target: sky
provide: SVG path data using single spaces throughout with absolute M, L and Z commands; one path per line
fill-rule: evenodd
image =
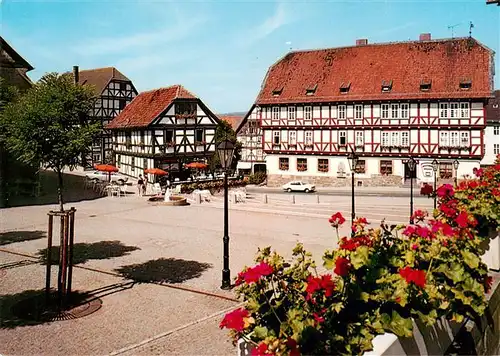
M 486 4 L 486 0 L 449 1 L 445 0 L 416 1 L 326 0 L 279 1 L 263 0 L 244 1 L 234 0 L 163 1 L 99 0 L 22 1 L 0 0 L 0 33 L 35 69 L 27 74 L 36 82 L 44 73 L 71 71 L 73 64 L 85 69 L 113 66 L 130 78 L 139 92 L 177 84 L 181 84 L 196 95 L 215 113 L 247 112 L 255 100 L 269 67 L 290 50 L 325 48 L 354 45 L 357 38 L 367 38 L 370 43 L 417 40 L 420 33 L 431 33 L 434 39 L 469 36 L 469 23 L 473 22 L 472 36 L 496 52 L 500 52 L 500 7 Z M 496 69 L 495 88 L 500 88 L 500 61 L 497 54 L 495 62 Z

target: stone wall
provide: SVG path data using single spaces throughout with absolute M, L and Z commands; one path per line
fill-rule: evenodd
M 284 175 L 268 175 L 267 180 L 267 187 L 281 187 L 282 185 L 294 180 L 307 182 L 316 186 L 317 187 L 347 187 L 351 186 L 351 176 L 347 175 L 345 178 L 341 178 L 328 176 L 306 176 Z M 402 186 L 402 177 L 393 175 L 388 176 L 378 175 L 373 175 L 369 178 L 355 178 L 355 186 L 362 186 L 372 187 L 376 186 Z

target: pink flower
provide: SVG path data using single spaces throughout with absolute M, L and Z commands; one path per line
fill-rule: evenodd
M 436 192 L 437 196 L 442 198 L 445 197 L 452 197 L 454 194 L 454 190 L 452 185 L 448 184 L 444 184 L 438 188 Z
M 416 232 L 416 227 L 412 225 L 408 225 L 403 232 L 403 234 L 407 236 L 411 236 L 415 234 Z
M 414 244 L 411 246 L 412 250 L 416 250 L 420 247 L 419 246 L 418 244 Z
M 423 221 L 428 215 L 429 214 L 425 211 L 421 210 L 416 210 L 413 214 L 411 218 L 414 220 L 419 221 Z

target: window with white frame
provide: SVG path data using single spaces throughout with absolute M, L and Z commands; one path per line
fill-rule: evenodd
M 363 115 L 363 109 L 362 105 L 355 105 L 355 119 L 362 119 Z
M 401 118 L 404 119 L 408 119 L 409 117 L 409 104 L 408 104 L 405 103 L 400 105 L 401 113 Z
M 403 131 L 405 132 L 401 132 L 401 146 L 404 147 L 409 147 L 409 132 Z
M 500 154 L 500 144 L 494 144 L 493 147 L 493 153 L 497 155 Z
M 500 135 L 500 126 L 494 126 L 493 129 L 493 134 L 497 136 Z
M 339 134 L 339 145 L 342 146 L 346 146 L 347 142 L 346 137 L 346 131 L 340 131 Z
M 391 118 L 398 118 L 399 116 L 398 114 L 399 106 L 398 104 L 391 104 Z
M 439 117 L 442 118 L 448 118 L 448 107 L 449 109 L 448 103 L 440 103 Z
M 385 119 L 389 118 L 389 104 L 382 104 L 381 107 L 381 118 Z
M 289 145 L 296 145 L 296 131 L 289 131 Z
M 275 145 L 279 145 L 280 143 L 280 131 L 273 131 L 273 144 Z
M 338 118 L 341 119 L 345 119 L 346 117 L 346 106 L 344 105 L 339 105 L 338 108 Z
M 389 145 L 389 132 L 382 132 L 382 136 L 381 143 L 382 147 L 388 147 Z
M 275 120 L 279 120 L 280 116 L 280 108 L 278 107 L 273 107 L 272 110 L 272 119 Z
M 313 132 L 311 131 L 306 131 L 305 134 L 305 145 L 308 146 L 312 146 L 313 142 Z
M 453 147 L 458 147 L 460 146 L 459 141 L 459 133 L 457 132 L 450 132 L 450 146 Z
M 392 132 L 391 135 L 391 146 L 398 146 L 399 144 L 399 132 Z
M 449 132 L 440 132 L 440 136 L 439 145 L 445 147 L 449 146 Z
M 362 131 L 356 131 L 355 138 L 355 144 L 357 147 L 365 145 L 364 144 L 364 132 Z
M 470 137 L 469 132 L 461 132 L 461 139 L 460 146 L 463 147 L 469 147 L 470 145 Z
M 289 106 L 288 109 L 288 120 L 295 120 L 296 109 L 295 106 Z
M 310 106 L 305 106 L 304 109 L 304 118 L 307 122 L 308 121 L 312 120 L 312 107 Z
M 448 117 L 451 118 L 459 118 L 459 104 L 457 103 L 450 103 L 450 109 Z
M 469 103 L 467 102 L 461 102 L 460 105 L 460 117 L 463 118 L 469 118 L 470 116 Z

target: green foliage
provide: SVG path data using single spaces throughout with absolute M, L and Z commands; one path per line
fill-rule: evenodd
M 353 223 L 353 236 L 340 238 L 339 248 L 323 253 L 323 266 L 334 274 L 319 275 L 312 257 L 300 243 L 293 249 L 293 259 L 289 262 L 268 247 L 258 251 L 256 267 L 247 267 L 238 275 L 236 292 L 245 303 L 244 328 L 230 331 L 235 340 L 242 337 L 248 339 L 259 349 L 274 354 L 329 354 L 344 355 L 361 354 L 372 349 L 372 338 L 389 331 L 400 337 L 412 336 L 413 320 L 418 320 L 428 326 L 434 325 L 440 317 L 460 322 L 467 318 L 475 319 L 483 314 L 487 304 L 485 295 L 489 290 L 491 281 L 487 267 L 481 260 L 483 236 L 481 236 L 477 220 L 484 219 L 488 221 L 488 227 L 499 230 L 500 224 L 491 215 L 483 216 L 479 206 L 471 199 L 462 199 L 460 188 L 455 193 L 451 185 L 445 185 L 436 190 L 440 205 L 430 220 L 424 211 L 415 211 L 415 225 L 401 226 L 382 224 L 378 229 L 367 229 L 366 219 L 360 218 Z M 483 194 L 497 199 L 500 193 L 496 178 L 500 173 L 500 163 L 484 172 L 493 184 L 479 183 Z M 485 197 L 483 203 L 491 207 Z
M 267 177 L 266 173 L 264 172 L 258 172 L 254 174 L 253 174 L 248 177 L 248 184 L 255 184 L 257 185 L 262 183 L 266 181 Z
M 215 134 L 215 138 L 216 146 L 227 139 L 234 143 L 235 147 L 234 156 L 232 162 L 232 169 L 234 170 L 238 162 L 241 158 L 241 151 L 242 147 L 241 143 L 237 141 L 235 132 L 229 123 L 223 120 L 221 120 L 217 126 Z M 211 171 L 214 171 L 221 168 L 220 160 L 217 151 L 216 151 L 209 161 L 209 167 Z
M 181 192 L 185 194 L 191 194 L 195 189 L 202 190 L 210 190 L 211 194 L 222 191 L 224 188 L 224 184 L 222 180 L 221 181 L 205 182 L 197 182 L 189 184 L 181 184 Z M 231 179 L 227 181 L 230 188 L 237 187 L 242 187 L 246 185 L 246 182 L 242 180 L 237 180 Z
M 72 75 L 51 73 L 44 76 L 30 89 L 15 101 L 7 105 L 3 114 L 1 124 L 5 129 L 5 136 L 6 147 L 18 157 L 23 163 L 39 165 L 40 163 L 55 170 L 60 176 L 59 187 L 62 188 L 62 177 L 61 173 L 65 167 L 74 167 L 78 165 L 82 154 L 89 149 L 93 137 L 99 129 L 97 124 L 87 124 L 85 118 L 88 111 L 92 108 L 94 95 L 91 88 L 74 84 Z M 60 196 L 60 204 L 62 210 L 62 196 Z

